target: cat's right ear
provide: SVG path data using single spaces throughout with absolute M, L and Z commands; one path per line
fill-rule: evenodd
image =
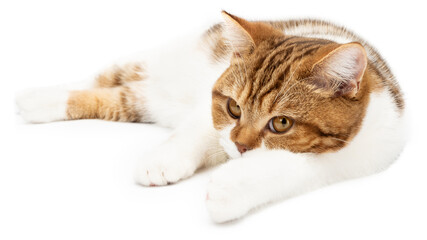
M 241 55 L 246 53 L 250 51 L 258 45 L 262 41 L 268 38 L 275 36 L 280 36 L 284 34 L 269 25 L 259 22 L 251 22 L 228 13 L 225 11 L 221 11 L 225 22 L 225 28 L 224 35 L 230 47 L 235 54 Z
M 363 46 L 359 43 L 349 43 L 340 45 L 321 58 L 318 62 L 313 65 L 312 70 L 312 76 L 311 81 L 318 90 L 318 92 L 335 97 L 345 96 L 352 97 L 356 96 L 360 86 L 367 64 L 367 54 Z

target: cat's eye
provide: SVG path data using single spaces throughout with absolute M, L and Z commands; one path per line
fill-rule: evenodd
M 293 120 L 285 116 L 277 116 L 279 117 L 275 117 L 270 120 L 268 125 L 270 130 L 275 133 L 283 133 L 287 131 L 291 128 L 293 124 Z
M 241 114 L 241 110 L 239 105 L 238 105 L 236 101 L 230 98 L 229 97 L 227 104 L 228 113 L 229 113 L 231 117 L 236 118 L 234 119 L 240 118 Z

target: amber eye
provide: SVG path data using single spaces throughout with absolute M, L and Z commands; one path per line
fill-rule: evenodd
M 238 119 L 236 118 L 240 118 L 241 114 L 241 110 L 239 106 L 236 101 L 230 98 L 229 99 L 227 103 L 227 108 L 230 115 L 232 117 Z
M 290 118 L 283 116 L 278 116 L 280 117 L 275 117 L 271 119 L 268 125 L 270 130 L 275 133 L 283 133 L 287 131 L 292 127 L 293 123 L 293 122 Z

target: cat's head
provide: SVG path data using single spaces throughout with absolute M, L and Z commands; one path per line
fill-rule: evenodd
M 217 81 L 212 91 L 212 113 L 214 125 L 221 135 L 221 144 L 231 157 L 238 157 L 241 153 L 259 148 L 288 150 L 294 152 L 307 152 L 320 153 L 338 150 L 346 145 L 358 131 L 364 116 L 369 99 L 369 85 L 365 71 L 367 67 L 367 56 L 363 47 L 358 43 L 339 44 L 328 40 L 288 36 L 267 24 L 259 22 L 251 22 L 223 12 L 225 18 L 224 33 L 229 43 L 229 47 L 233 53 L 230 66 Z

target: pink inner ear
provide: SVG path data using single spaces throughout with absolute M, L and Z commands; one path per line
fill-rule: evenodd
M 317 82 L 316 85 L 321 88 L 327 88 L 323 90 L 331 91 L 335 97 L 346 95 L 354 96 L 359 89 L 360 82 L 362 79 L 367 63 L 367 57 L 364 48 L 359 44 L 351 43 L 339 47 L 331 52 L 314 66 L 313 71 L 316 76 L 315 78 Z

